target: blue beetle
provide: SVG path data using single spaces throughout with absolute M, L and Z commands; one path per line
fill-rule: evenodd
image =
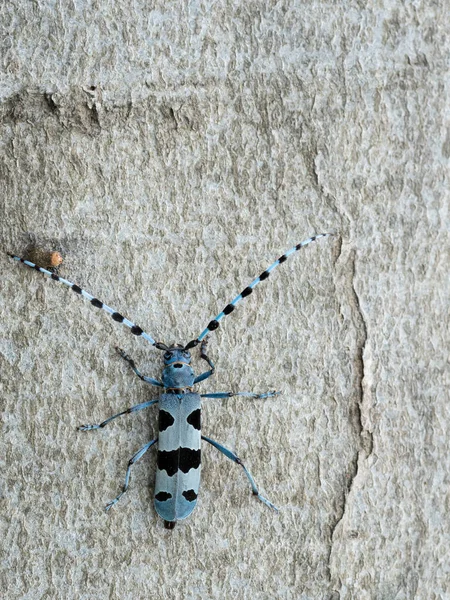
M 243 468 L 255 496 L 272 509 L 279 510 L 261 494 L 252 476 L 238 456 L 221 444 L 201 434 L 201 398 L 227 398 L 235 396 L 243 396 L 253 398 L 266 398 L 280 394 L 274 390 L 261 394 L 247 392 L 220 392 L 200 394 L 193 390 L 194 386 L 214 374 L 215 367 L 206 352 L 209 333 L 218 328 L 221 320 L 235 309 L 236 304 L 251 294 L 256 285 L 268 278 L 273 269 L 284 262 L 289 256 L 315 240 L 335 234 L 323 233 L 311 237 L 288 250 L 255 279 L 216 316 L 199 336 L 186 344 L 174 344 L 170 346 L 156 341 L 137 325 L 75 284 L 27 260 L 11 254 L 12 258 L 71 288 L 74 292 L 86 298 L 95 307 L 106 311 L 114 321 L 126 325 L 135 336 L 143 337 L 156 348 L 164 351 L 164 366 L 160 380 L 142 375 L 132 358 L 119 348 L 117 349 L 121 357 L 128 362 L 135 373 L 145 382 L 163 389 L 163 393 L 156 399 L 134 406 L 112 416 L 99 424 L 83 425 L 77 429 L 84 431 L 100 429 L 118 417 L 159 404 L 158 436 L 138 450 L 129 461 L 122 492 L 105 506 L 108 511 L 127 492 L 132 467 L 154 444 L 158 444 L 157 464 L 154 502 L 156 511 L 164 520 L 165 528 L 172 529 L 177 522 L 189 516 L 195 507 L 199 491 L 201 464 L 201 440 L 206 441 Z M 209 364 L 209 369 L 196 377 L 192 367 L 190 350 L 200 344 L 200 357 Z

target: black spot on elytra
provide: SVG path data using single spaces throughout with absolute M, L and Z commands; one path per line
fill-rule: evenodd
M 197 493 L 192 489 L 189 490 L 181 492 L 183 493 L 181 494 L 190 502 L 192 502 L 197 499 Z
M 94 297 L 91 301 L 91 304 L 96 307 L 98 308 L 102 308 L 103 307 L 103 303 L 97 299 L 95 298 Z
M 172 498 L 172 494 L 169 493 L 164 491 L 160 491 L 162 492 L 158 492 L 155 496 L 155 499 L 159 501 L 165 501 L 171 498 Z
M 164 431 L 168 428 L 174 424 L 175 420 L 173 416 L 168 412 L 163 410 L 159 410 L 159 430 L 160 432 Z
M 195 469 L 199 467 L 201 462 L 201 449 L 195 450 L 188 448 L 180 448 L 180 460 L 179 467 L 182 472 L 186 474 L 192 469 Z
M 169 476 L 173 476 L 178 470 L 179 454 L 178 450 L 174 451 L 161 451 L 159 450 L 157 454 L 157 465 L 160 470 L 165 470 Z
M 195 450 L 183 447 L 172 451 L 158 451 L 157 461 L 157 465 L 160 470 L 166 470 L 168 476 L 172 476 L 179 470 L 186 474 L 192 469 L 195 469 L 199 467 L 201 462 L 201 449 Z
M 196 409 L 188 415 L 187 419 L 186 419 L 188 423 L 194 427 L 195 429 L 200 430 L 201 428 L 201 413 L 200 409 Z

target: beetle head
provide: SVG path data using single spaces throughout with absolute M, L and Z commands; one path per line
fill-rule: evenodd
M 173 344 L 172 346 L 168 347 L 163 356 L 165 366 L 166 365 L 175 365 L 175 363 L 190 364 L 191 360 L 191 355 L 189 351 L 185 350 L 183 345 L 179 344 Z
M 183 345 L 174 344 L 166 350 L 163 357 L 165 366 L 162 375 L 162 381 L 165 388 L 185 388 L 190 387 L 193 385 L 195 377 L 192 367 L 190 366 L 191 358 L 190 352 L 184 349 Z

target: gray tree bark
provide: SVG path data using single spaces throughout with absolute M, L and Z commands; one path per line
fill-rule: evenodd
M 8 599 L 141 599 L 449 600 L 449 283 L 449 14 L 447 2 L 391 2 L 209 1 L 199 2 L 123 1 L 60 3 L 18 1 L 0 6 L 2 39 L 1 130 L 1 396 L 1 596 Z M 76 428 L 157 396 L 118 357 L 113 346 L 123 347 L 147 375 L 159 377 L 162 354 L 64 287 L 14 263 L 5 252 L 24 253 L 31 247 L 59 251 L 65 259 L 59 271 L 166 343 L 190 341 L 241 290 L 283 251 L 314 233 L 332 230 L 340 236 L 319 241 L 293 256 L 236 309 L 211 336 L 209 351 L 218 368 L 215 376 L 198 386 L 201 392 L 280 389 L 283 395 L 265 400 L 234 399 L 204 402 L 203 432 L 238 452 L 266 496 L 281 508 L 278 516 L 254 498 L 242 471 L 210 447 L 204 448 L 202 493 L 193 516 L 167 532 L 151 506 L 155 452 L 134 467 L 130 491 L 109 514 L 102 507 L 121 490 L 128 458 L 156 433 L 156 413 L 153 409 L 118 420 L 99 432 L 76 432 Z M 194 352 L 197 372 L 205 367 Z

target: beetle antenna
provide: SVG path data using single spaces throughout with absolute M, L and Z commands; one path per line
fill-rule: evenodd
M 53 272 L 47 270 L 27 260 L 8 253 L 11 258 L 24 264 L 28 267 L 37 270 L 53 280 L 62 283 L 70 288 L 76 293 L 89 300 L 94 307 L 102 309 L 110 315 L 115 322 L 121 323 L 129 327 L 133 335 L 142 337 L 151 343 L 155 347 L 162 350 L 167 350 L 168 348 L 163 343 L 155 341 L 150 335 L 145 332 L 137 325 L 127 319 L 114 309 L 105 304 L 75 284 L 59 276 Z
M 287 258 L 305 246 L 321 238 L 336 235 L 332 233 L 322 233 L 317 235 L 313 236 L 291 248 L 281 256 L 255 279 L 218 314 L 213 320 L 211 320 L 206 328 L 197 338 L 190 341 L 185 347 L 186 350 L 194 347 L 201 343 L 208 334 L 218 328 L 221 320 L 226 316 L 233 312 L 237 304 L 243 299 L 251 294 L 256 286 L 262 281 L 266 280 L 275 268 L 287 260 Z

